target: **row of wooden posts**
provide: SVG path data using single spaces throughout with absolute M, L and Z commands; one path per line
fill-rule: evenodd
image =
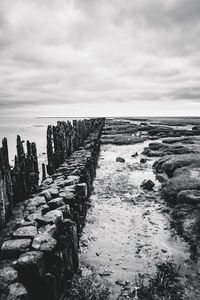
M 1 147 L 0 148 L 0 229 L 4 227 L 8 218 L 12 213 L 15 204 L 28 198 L 31 194 L 36 192 L 39 184 L 39 172 L 37 152 L 36 143 L 26 142 L 26 153 L 24 149 L 24 143 L 18 134 L 17 139 L 17 153 L 14 160 L 14 165 L 12 168 L 9 163 L 9 157 L 7 139 L 3 138 Z M 42 178 L 46 178 L 46 168 L 49 175 L 53 174 L 58 167 L 76 150 L 83 145 L 84 141 L 90 133 L 96 129 L 99 123 L 99 119 L 90 119 L 86 120 L 80 120 L 78 121 L 74 120 L 72 124 L 70 122 L 58 121 L 56 126 L 49 125 L 47 128 L 47 152 L 48 166 L 42 165 Z
M 24 200 L 32 193 L 36 192 L 38 185 L 39 177 L 39 173 L 37 153 L 36 144 L 28 141 L 26 143 L 26 153 L 24 150 L 23 142 L 19 135 L 17 137 L 17 146 L 16 144 L 17 153 L 14 159 L 14 165 L 12 168 L 9 163 L 9 155 L 8 150 L 7 139 L 3 137 L 2 143 L 2 147 L 0 147 L 0 228 L 2 228 L 6 223 L 7 218 L 11 215 L 13 208 L 16 203 Z
M 73 120 L 72 125 L 69 121 L 67 122 L 57 122 L 57 126 L 53 126 L 49 125 L 47 129 L 47 157 L 48 159 L 47 172 L 49 175 L 53 174 L 60 164 L 62 164 L 65 160 L 67 158 L 82 145 L 87 136 L 98 127 L 99 121 L 101 119 L 95 118 L 96 119 Z

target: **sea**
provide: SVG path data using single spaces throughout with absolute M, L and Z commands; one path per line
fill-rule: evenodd
M 28 140 L 31 142 L 36 142 L 39 164 L 40 167 L 42 163 L 47 163 L 46 148 L 46 134 L 48 125 L 56 125 L 57 121 L 71 121 L 74 119 L 84 119 L 81 117 L 77 118 L 73 117 L 42 117 L 28 118 L 24 117 L 12 118 L 8 118 L 0 118 L 0 140 L 5 137 L 7 138 L 8 142 L 9 155 L 10 165 L 13 165 L 14 161 L 14 157 L 16 153 L 16 141 L 17 135 L 20 135 L 21 139 L 26 142 Z M 200 124 L 200 118 L 198 117 L 160 117 L 140 117 L 136 118 L 132 117 L 114 117 L 117 119 L 122 119 L 140 123 L 146 121 L 152 123 L 156 123 L 162 125 L 178 125 L 179 129 L 183 126 L 183 129 L 190 129 L 192 128 L 191 124 Z M 25 142 L 23 146 L 26 146 Z

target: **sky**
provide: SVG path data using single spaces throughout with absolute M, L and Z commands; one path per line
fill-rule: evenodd
M 47 116 L 162 116 L 200 115 L 200 0 L 51 0 L 0 0 L 0 117 Z

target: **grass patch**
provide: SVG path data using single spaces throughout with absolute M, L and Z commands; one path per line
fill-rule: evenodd
M 148 284 L 144 285 L 144 277 L 140 274 L 135 283 L 136 285 L 134 290 L 129 293 L 129 297 L 136 300 L 182 300 L 182 297 L 184 289 L 179 280 L 179 275 L 178 271 L 179 267 L 172 261 L 167 261 L 169 262 L 164 262 L 157 265 L 157 270 L 153 278 L 149 280 Z
M 124 299 L 143 300 L 183 300 L 184 289 L 183 285 L 181 285 L 178 272 L 179 268 L 173 261 L 168 261 L 157 264 L 157 269 L 153 277 L 147 282 L 144 275 L 139 274 L 135 280 L 135 282 L 130 283 L 132 284 L 125 283 L 121 291 L 121 295 L 116 299 L 120 300 Z M 62 300 L 109 300 L 110 298 L 108 283 L 104 280 L 98 275 L 94 273 L 90 274 L 92 275 L 82 277 L 77 275 L 74 278 L 72 282 L 71 288 L 67 290 Z
M 101 279 L 101 277 L 95 274 L 93 274 L 85 277 L 75 276 L 73 280 L 71 288 L 65 294 L 65 298 L 64 296 L 63 300 L 107 300 L 109 299 L 109 290 L 108 286 L 105 281 Z

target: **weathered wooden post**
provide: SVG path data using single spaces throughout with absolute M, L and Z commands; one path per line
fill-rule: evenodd
M 47 171 L 49 175 L 53 174 L 54 170 L 55 172 L 54 162 L 53 147 L 52 142 L 53 144 L 53 129 L 51 125 L 50 124 L 47 128 L 47 158 L 48 160 Z
M 0 149 L 0 228 L 1 228 L 5 225 L 6 221 L 8 215 L 12 213 L 13 205 L 13 191 L 11 173 L 11 168 L 10 170 L 8 151 L 7 140 L 5 137 L 2 141 L 2 146 Z
M 27 194 L 26 177 L 26 167 L 25 154 L 23 144 L 24 141 L 21 141 L 21 139 L 19 135 L 17 135 L 17 155 L 19 167 L 19 175 L 21 184 L 20 197 L 18 200 L 19 201 L 21 201 L 25 199 Z
M 42 164 L 42 180 L 43 182 L 46 178 L 46 166 L 43 162 Z

